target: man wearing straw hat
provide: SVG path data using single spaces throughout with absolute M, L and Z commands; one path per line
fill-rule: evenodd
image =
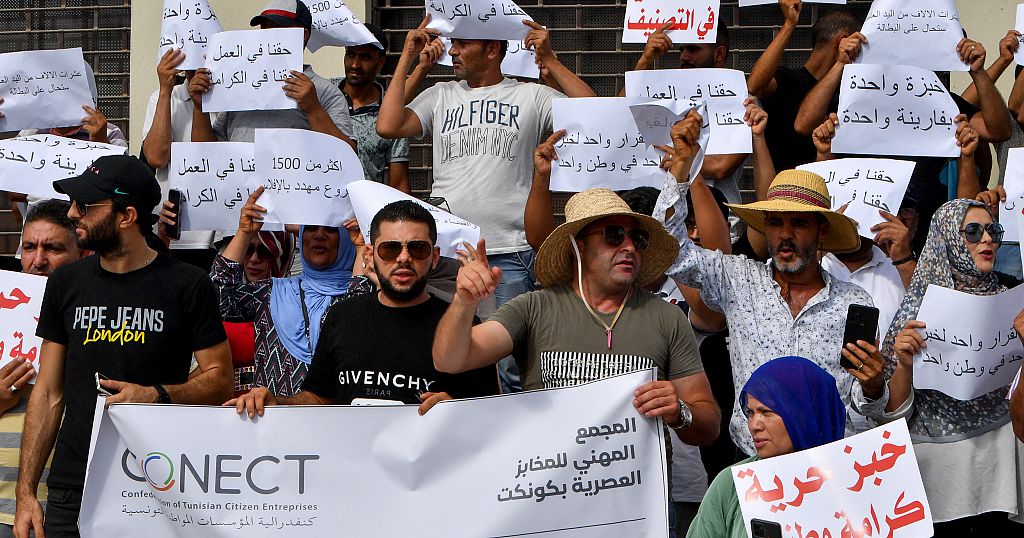
M 592 189 L 574 195 L 566 205 L 567 222 L 556 228 L 540 247 L 536 262 L 537 275 L 544 289 L 518 296 L 505 304 L 486 322 L 473 327 L 473 316 L 480 301 L 493 293 L 501 278 L 501 269 L 489 265 L 483 239 L 475 249 L 467 244 L 457 282 L 457 294 L 438 326 L 433 348 L 435 366 L 439 371 L 456 373 L 492 364 L 510 353 L 518 360 L 525 390 L 574 385 L 641 369 L 657 367 L 659 380 L 638 387 L 632 404 L 647 417 L 661 416 L 683 442 L 696 445 L 710 444 L 718 437 L 720 415 L 701 364 L 692 331 L 683 311 L 641 288 L 661 276 L 678 253 L 678 243 L 657 220 L 632 211 L 624 201 L 609 189 Z
M 756 367 L 778 356 L 799 355 L 813 360 L 835 377 L 848 408 L 847 433 L 866 428 L 865 412 L 883 408 L 889 396 L 882 380 L 882 361 L 873 342 L 861 341 L 844 349 L 842 344 L 848 307 L 852 304 L 872 306 L 870 295 L 857 285 L 839 281 L 819 266 L 818 251 L 843 253 L 858 249 L 860 240 L 853 220 L 830 210 L 830 196 L 822 177 L 807 171 L 789 170 L 779 173 L 770 186 L 766 199 L 752 204 L 730 205 L 734 213 L 751 227 L 765 234 L 771 258 L 768 264 L 701 248 L 690 242 L 684 222 L 687 212 L 685 198 L 690 162 L 696 151 L 701 119 L 695 111 L 672 127 L 673 155 L 671 172 L 679 183 L 666 186 L 654 215 L 662 218 L 670 205 L 675 210 L 666 227 L 680 243 L 679 255 L 666 273 L 679 283 L 701 290 L 701 297 L 710 308 L 725 313 L 730 334 L 730 351 L 735 387 L 742 387 Z M 754 454 L 743 413 L 736 404 L 729 429 L 736 445 L 749 454 Z M 840 355 L 847 357 L 855 366 L 845 370 L 840 366 Z

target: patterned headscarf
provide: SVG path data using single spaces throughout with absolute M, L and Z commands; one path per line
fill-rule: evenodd
M 260 242 L 271 254 L 272 263 L 271 272 L 271 276 L 277 278 L 283 278 L 287 276 L 290 270 L 295 250 L 295 241 L 290 233 L 283 231 L 262 231 L 257 235 Z
M 958 198 L 942 205 L 933 216 L 927 239 L 909 287 L 882 345 L 882 353 L 886 360 L 885 371 L 886 379 L 890 379 L 898 362 L 893 347 L 896 337 L 909 320 L 916 320 L 927 288 L 931 284 L 975 295 L 993 295 L 1001 291 L 996 274 L 979 270 L 974 262 L 961 231 L 968 209 L 972 207 L 986 207 L 982 202 Z M 912 437 L 916 440 L 935 442 L 951 442 L 975 436 L 1005 424 L 1008 419 L 1008 402 L 1004 401 L 1005 389 L 1000 389 L 973 400 L 961 401 L 935 390 L 915 389 L 915 410 L 908 423 Z

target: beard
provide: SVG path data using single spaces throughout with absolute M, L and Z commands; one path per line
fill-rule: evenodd
M 123 247 L 119 233 L 117 231 L 115 220 L 116 214 L 112 211 L 108 218 L 101 221 L 91 228 L 81 226 L 85 232 L 85 237 L 79 237 L 77 242 L 80 249 L 92 250 L 101 256 L 108 257 L 123 252 Z
M 800 250 L 792 241 L 785 240 L 780 242 L 776 247 L 769 246 L 769 251 L 776 269 L 783 273 L 792 274 L 800 273 L 808 267 L 817 255 L 817 250 L 816 246 L 810 246 Z M 793 251 L 795 259 L 789 262 L 783 262 L 779 260 L 778 253 L 784 247 L 788 247 Z
M 402 303 L 411 301 L 419 297 L 423 292 L 427 284 L 427 277 L 423 276 L 407 286 L 402 288 L 397 287 L 390 282 L 387 274 L 375 263 L 374 268 L 379 280 L 381 292 L 391 300 L 397 303 Z M 396 267 L 396 269 L 400 268 L 414 270 L 410 267 L 407 266 L 403 267 Z

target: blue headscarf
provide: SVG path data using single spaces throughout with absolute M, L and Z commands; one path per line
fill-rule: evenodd
M 271 289 L 271 316 L 280 341 L 287 351 L 299 361 L 309 364 L 318 342 L 321 327 L 319 322 L 330 306 L 333 298 L 344 294 L 347 290 L 356 253 L 356 249 L 345 230 L 339 230 L 339 248 L 337 257 L 333 264 L 323 269 L 313 268 L 302 254 L 302 236 L 306 227 L 302 226 L 299 233 L 298 248 L 302 266 L 302 275 L 286 278 L 274 278 Z M 304 299 L 310 322 L 309 339 L 306 338 L 306 326 L 302 310 L 302 300 L 300 296 L 300 285 L 304 295 Z
M 813 362 L 803 357 L 789 356 L 770 360 L 755 370 L 741 391 L 739 400 L 742 409 L 746 409 L 747 394 L 756 398 L 782 418 L 795 450 L 799 451 L 836 441 L 845 437 L 846 409 L 838 391 L 835 378 Z

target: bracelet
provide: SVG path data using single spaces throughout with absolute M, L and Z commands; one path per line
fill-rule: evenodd
M 917 257 L 916 253 L 912 252 L 906 257 L 899 260 L 892 261 L 892 266 L 898 266 L 906 263 L 910 261 L 916 261 Z

